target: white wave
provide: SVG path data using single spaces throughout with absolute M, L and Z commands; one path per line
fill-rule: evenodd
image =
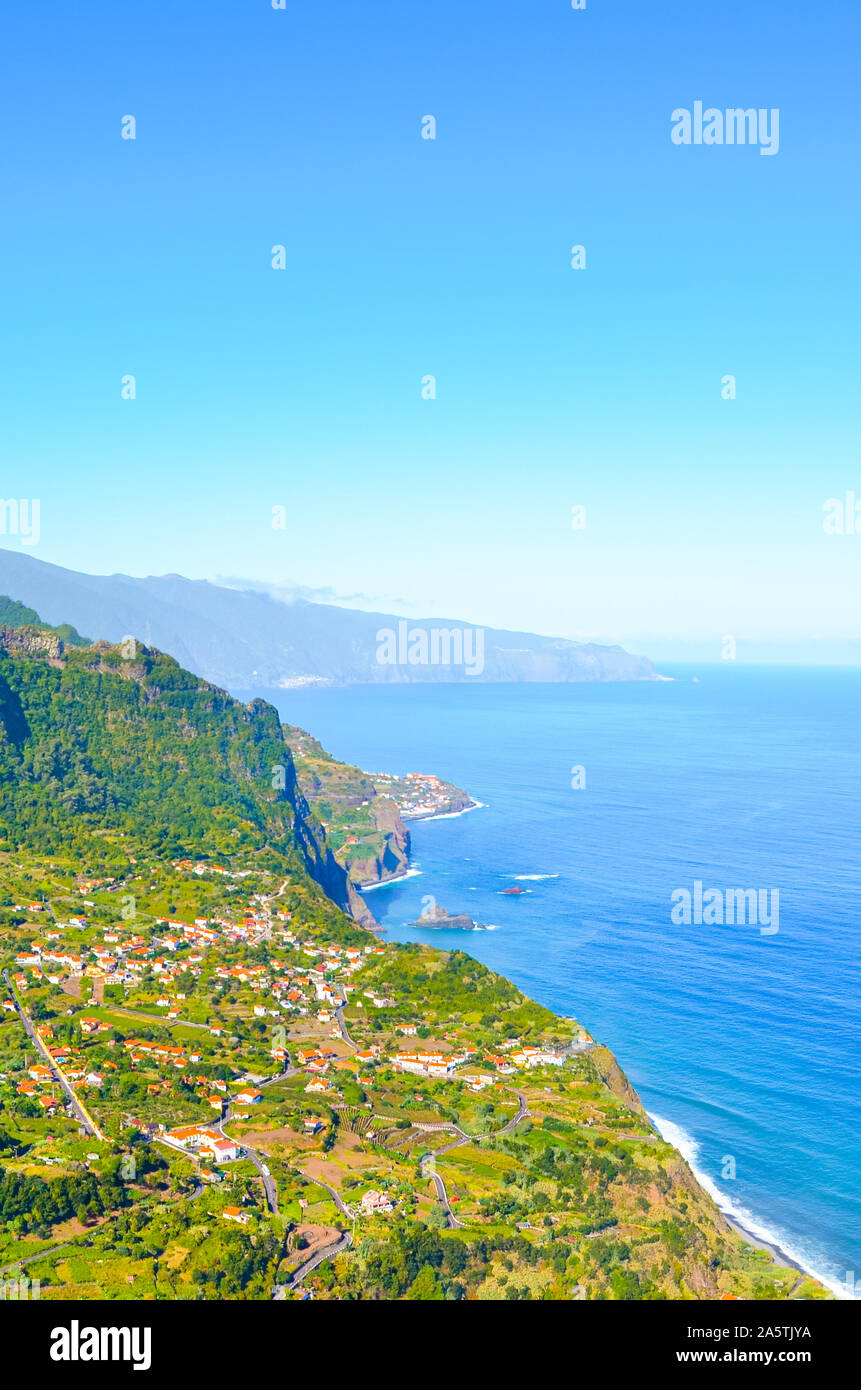
M 410 868 L 405 873 L 381 882 L 363 885 L 357 885 L 358 890 L 363 894 L 378 889 L 387 887 L 422 874 L 421 868 Z
M 485 804 L 476 801 L 471 805 L 462 809 L 461 811 L 450 813 L 442 813 L 438 815 L 414 818 L 420 820 L 426 823 L 432 821 L 451 819 L 457 818 L 468 813 L 473 810 L 484 808 Z
M 713 1199 L 721 1211 L 744 1227 L 756 1238 L 776 1247 L 834 1293 L 839 1299 L 849 1298 L 845 1284 L 815 1268 L 808 1253 L 799 1251 L 782 1233 L 771 1229 L 744 1207 L 732 1200 L 698 1165 L 700 1146 L 696 1140 L 672 1121 L 651 1113 L 649 1117 L 663 1139 L 674 1147 L 685 1158 L 698 1181 Z
M 510 876 L 517 880 L 530 881 L 540 881 L 558 878 L 560 874 L 557 873 L 553 874 L 519 874 Z

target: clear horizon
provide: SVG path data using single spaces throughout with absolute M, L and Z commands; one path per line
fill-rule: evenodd
M 356 606 L 621 644 L 649 654 L 723 639 L 855 657 L 861 530 L 847 515 L 861 490 L 857 445 L 858 272 L 847 229 L 858 221 L 853 61 L 861 16 L 846 0 L 818 9 L 732 0 L 710 19 L 670 0 L 660 16 L 640 4 L 528 7 L 516 0 L 464 8 L 442 0 L 432 14 L 405 6 L 256 9 L 213 0 L 203 16 L 157 3 L 146 16 L 98 2 L 81 11 L 18 13 L 6 23 L 15 63 L 1 100 L 22 135 L 7 157 L 6 184 L 15 214 L 0 233 L 7 272 L 7 351 L 2 380 L 6 446 L 0 497 L 41 500 L 39 544 L 1 533 L 0 544 L 79 571 L 245 576 Z M 766 159 L 758 148 L 674 144 L 672 113 L 699 103 L 780 113 L 779 149 Z M 824 529 L 833 499 L 847 506 L 840 526 Z M 585 246 L 586 269 L 572 270 L 572 247 Z M 123 400 L 121 382 L 132 374 L 137 397 Z M 135 140 L 121 138 L 128 115 L 135 116 Z M 421 138 L 432 113 L 437 139 Z M 431 374 L 437 399 L 421 398 Z

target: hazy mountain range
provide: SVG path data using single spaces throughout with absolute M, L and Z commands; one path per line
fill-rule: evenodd
M 622 648 L 472 626 L 461 620 L 404 618 L 295 599 L 287 603 L 266 593 L 221 586 L 176 575 L 142 577 L 92 575 L 61 568 L 15 551 L 0 549 L 0 593 L 33 607 L 48 624 L 70 623 L 87 637 L 117 642 L 130 635 L 173 655 L 180 664 L 217 685 L 239 691 L 314 683 L 335 684 L 423 681 L 548 682 L 658 680 L 653 663 Z

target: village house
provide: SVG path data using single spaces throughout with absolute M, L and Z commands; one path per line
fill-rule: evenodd
M 231 1221 L 244 1225 L 250 1221 L 250 1213 L 234 1206 L 227 1206 L 222 1213 L 222 1220 Z
M 181 1147 L 219 1162 L 228 1162 L 239 1158 L 242 1151 L 240 1146 L 233 1141 L 227 1139 L 216 1130 L 201 1126 L 185 1126 L 168 1132 L 166 1137 Z
M 393 1212 L 394 1206 L 388 1195 L 372 1189 L 363 1195 L 360 1205 L 363 1214 L 372 1215 Z
M 234 1098 L 237 1104 L 243 1105 L 258 1104 L 262 1099 L 262 1095 L 260 1091 L 252 1088 L 244 1088 L 238 1092 Z

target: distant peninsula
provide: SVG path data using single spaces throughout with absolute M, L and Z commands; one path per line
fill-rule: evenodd
M 294 757 L 300 789 L 325 830 L 336 860 L 345 869 L 353 889 L 370 888 L 408 875 L 411 841 L 406 822 L 446 815 L 457 815 L 480 806 L 464 790 L 432 774 L 409 773 L 404 776 L 385 773 L 370 773 L 335 760 L 314 737 L 300 728 L 285 724 L 282 731 Z
M 169 651 L 191 672 L 235 694 L 324 686 L 388 683 L 543 683 L 656 681 L 660 676 L 648 658 L 626 652 L 621 646 L 579 642 L 563 638 L 475 625 L 458 618 L 403 618 L 316 602 L 239 579 L 218 584 L 174 574 L 141 578 L 121 574 L 95 575 L 68 570 L 13 550 L 0 549 L 0 592 L 40 613 L 47 624 L 67 623 L 118 644 L 131 635 L 144 644 Z

